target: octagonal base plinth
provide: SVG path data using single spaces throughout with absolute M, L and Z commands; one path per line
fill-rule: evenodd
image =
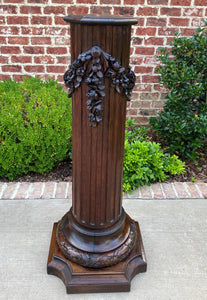
M 54 223 L 49 254 L 47 268 L 47 273 L 53 275 L 58 276 L 64 282 L 68 294 L 77 293 L 85 293 L 118 292 L 129 292 L 132 278 L 139 273 L 145 272 L 147 267 L 146 259 L 145 255 L 140 231 L 139 224 L 135 221 L 137 232 L 137 239 L 136 244 L 128 257 L 116 265 L 99 269 L 87 268 L 79 265 L 67 259 L 61 252 L 56 241 L 56 235 L 57 223 Z

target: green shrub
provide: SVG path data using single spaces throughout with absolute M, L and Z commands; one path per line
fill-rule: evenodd
M 0 176 L 9 178 L 11 180 L 21 175 L 32 171 L 41 173 L 50 171 L 57 163 L 66 158 L 68 150 L 70 147 L 72 131 L 71 120 L 71 102 L 62 88 L 56 81 L 50 80 L 44 82 L 37 78 L 25 78 L 23 82 L 16 82 L 11 80 L 0 82 L 0 103 L 1 107 L 0 112 Z
M 126 139 L 131 143 L 139 140 L 140 141 L 145 141 L 149 139 L 148 134 L 147 136 L 148 128 L 145 126 L 137 127 L 134 119 L 129 119 L 131 120 L 127 120 L 126 123 L 125 139 Z
M 170 54 L 166 48 L 160 49 L 161 55 L 157 56 L 161 64 L 156 71 L 161 74 L 160 81 L 171 91 L 167 94 L 164 110 L 158 114 L 158 118 L 150 118 L 150 123 L 152 127 L 163 141 L 167 141 L 169 151 L 189 159 L 196 160 L 198 148 L 202 145 L 207 136 L 207 75 L 207 33 L 206 28 L 198 28 L 191 38 L 182 37 L 177 32 L 171 45 L 172 49 Z
M 131 130 L 126 130 L 125 139 L 124 165 L 123 182 L 123 192 L 129 192 L 140 186 L 144 185 L 148 185 L 151 183 L 159 181 L 163 181 L 168 178 L 169 174 L 179 174 L 184 172 L 184 163 L 178 159 L 176 155 L 165 154 L 158 143 L 147 141 L 147 127 L 135 128 L 135 131 Z M 130 126 L 132 125 L 132 130 L 134 126 L 133 122 Z

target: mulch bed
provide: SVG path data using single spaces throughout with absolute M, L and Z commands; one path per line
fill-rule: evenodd
M 207 182 L 207 149 L 206 145 L 200 151 L 200 156 L 197 163 L 191 161 L 185 160 L 185 166 L 186 172 L 180 175 L 171 176 L 164 182 L 174 182 L 172 181 L 185 182 L 194 181 Z M 69 159 L 58 164 L 53 170 L 48 173 L 44 174 L 34 173 L 32 172 L 26 175 L 20 177 L 13 181 L 16 182 L 34 182 L 57 181 L 72 181 L 72 166 Z M 150 129 L 148 133 L 151 141 L 160 142 L 163 148 L 167 145 L 162 144 L 154 131 Z M 0 177 L 0 181 L 9 182 L 9 180 L 5 178 Z

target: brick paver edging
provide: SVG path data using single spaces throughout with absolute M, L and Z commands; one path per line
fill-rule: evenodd
M 50 182 L 10 182 L 8 183 L 0 182 L 0 199 L 54 199 L 54 198 L 58 199 L 71 198 L 72 196 L 72 182 L 56 182 L 52 181 Z M 203 199 L 207 199 L 207 183 L 199 182 L 194 183 L 190 182 L 175 182 L 171 183 L 157 183 L 150 186 L 144 186 L 136 190 L 132 194 L 126 193 L 124 194 L 124 198 L 137 199 L 180 199 L 178 198 L 195 199 L 199 198 Z

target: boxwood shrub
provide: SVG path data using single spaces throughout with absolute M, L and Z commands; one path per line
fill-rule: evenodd
M 50 171 L 58 162 L 65 159 L 71 146 L 72 127 L 71 102 L 68 98 L 66 93 L 56 81 L 50 80 L 43 81 L 39 78 L 24 78 L 24 82 L 17 82 L 11 80 L 0 82 L 0 177 L 6 177 L 12 180 L 21 175 L 32 171 L 42 173 Z
M 156 131 L 160 138 L 168 144 L 168 149 L 171 153 L 175 153 L 182 157 L 195 161 L 198 156 L 198 150 L 207 140 L 207 21 L 206 26 L 202 28 L 198 28 L 192 37 L 183 37 L 177 32 L 171 45 L 172 47 L 170 54 L 167 48 L 160 48 L 161 54 L 157 56 L 161 63 L 156 70 L 160 75 L 160 81 L 168 88 L 169 92 L 166 98 L 164 109 L 158 114 L 158 118 L 151 117 L 150 122 L 152 128 Z

